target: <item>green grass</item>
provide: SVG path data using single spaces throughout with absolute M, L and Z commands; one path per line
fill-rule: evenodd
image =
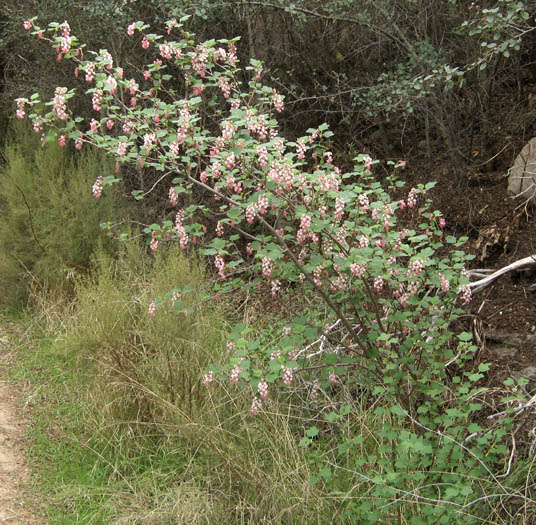
M 12 378 L 27 383 L 32 416 L 28 454 L 40 480 L 39 491 L 47 506 L 47 523 L 173 524 L 178 523 L 324 523 L 333 516 L 334 508 L 320 488 L 310 485 L 311 467 L 304 450 L 297 445 L 303 429 L 302 417 L 274 398 L 265 416 L 254 418 L 249 413 L 252 395 L 227 383 L 207 389 L 200 384 L 210 362 L 226 360 L 225 335 L 227 327 L 221 305 L 204 304 L 203 309 L 187 313 L 173 312 L 162 306 L 152 320 L 146 310 L 151 299 L 177 285 L 195 284 L 196 288 L 203 287 L 203 270 L 174 250 L 159 250 L 155 260 L 145 255 L 142 247 L 130 243 L 116 260 L 101 253 L 95 263 L 96 271 L 91 278 L 78 282 L 75 302 L 50 293 L 34 298 L 35 312 L 9 319 L 20 327 L 18 361 L 11 371 Z M 194 295 L 182 298 L 188 304 L 196 299 Z
M 88 406 L 83 403 L 83 393 L 89 381 L 88 370 L 78 366 L 78 358 L 58 349 L 51 340 L 43 335 L 34 324 L 18 343 L 19 349 L 17 362 L 10 372 L 10 377 L 27 385 L 27 396 L 32 412 L 32 423 L 30 427 L 27 453 L 31 463 L 39 478 L 39 491 L 47 506 L 46 520 L 51 524 L 92 523 L 109 523 L 104 501 L 110 496 L 102 489 L 107 486 L 111 468 L 101 459 L 99 451 L 93 447 L 91 436 L 85 433 Z

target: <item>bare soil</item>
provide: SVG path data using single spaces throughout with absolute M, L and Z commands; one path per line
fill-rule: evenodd
M 13 358 L 13 354 L 9 349 L 8 341 L 3 328 L 0 327 L 0 525 L 17 525 L 28 524 L 37 525 L 45 523 L 33 513 L 27 493 L 31 480 L 29 468 L 24 458 L 24 447 L 25 425 L 21 403 L 21 393 L 15 384 L 7 380 L 6 373 L 8 367 Z

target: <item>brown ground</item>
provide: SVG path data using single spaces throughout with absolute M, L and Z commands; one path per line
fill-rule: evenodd
M 25 425 L 22 417 L 21 396 L 15 385 L 7 380 L 6 371 L 13 356 L 9 350 L 8 343 L 2 328 L 0 328 L 0 525 L 17 525 L 28 524 L 37 525 L 44 522 L 33 515 L 29 507 L 27 496 L 27 488 L 30 482 L 30 473 L 23 454 Z
M 526 208 L 506 194 L 508 169 L 514 161 L 510 154 L 491 172 L 486 173 L 477 168 L 468 173 L 466 179 L 455 182 L 451 174 L 443 170 L 433 174 L 429 179 L 439 181 L 432 193 L 434 207 L 441 210 L 446 217 L 449 233 L 470 238 L 463 249 L 476 258 L 470 263 L 470 268 L 483 268 L 497 270 L 520 259 L 536 254 L 536 207 Z M 536 334 L 536 292 L 527 291 L 530 285 L 536 283 L 536 271 L 506 274 L 480 292 L 475 294 L 468 310 L 470 327 L 478 331 L 483 341 L 481 360 L 493 362 L 490 379 L 497 373 L 496 379 L 503 381 L 507 376 L 506 371 L 514 373 L 529 366 L 536 366 L 536 346 L 533 342 L 535 338 L 530 336 Z M 528 342 L 519 344 L 517 352 L 503 353 L 491 351 L 492 341 L 485 335 L 496 332 L 515 336 L 524 341 L 529 337 Z M 525 143 L 521 143 L 518 152 Z

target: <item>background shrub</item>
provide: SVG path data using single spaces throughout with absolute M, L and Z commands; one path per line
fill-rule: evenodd
M 113 164 L 100 153 L 89 150 L 73 159 L 67 151 L 52 143 L 41 148 L 39 139 L 24 127 L 17 125 L 3 151 L 3 163 L 0 169 L 0 211 L 2 218 L 0 225 L 0 285 L 4 292 L 0 300 L 0 304 L 10 306 L 20 304 L 28 298 L 28 284 L 52 287 L 71 287 L 74 273 L 88 270 L 91 256 L 98 246 L 110 253 L 113 248 L 113 242 L 101 233 L 98 225 L 105 219 L 119 218 L 124 210 L 120 194 L 111 192 L 97 202 L 91 195 L 91 185 L 100 174 L 113 173 Z

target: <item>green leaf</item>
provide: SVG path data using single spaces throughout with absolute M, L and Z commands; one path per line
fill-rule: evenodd
M 472 334 L 468 332 L 463 332 L 459 334 L 457 336 L 460 341 L 467 342 L 472 340 Z
M 315 426 L 313 426 L 306 431 L 306 435 L 310 438 L 317 436 L 319 433 L 319 429 Z

